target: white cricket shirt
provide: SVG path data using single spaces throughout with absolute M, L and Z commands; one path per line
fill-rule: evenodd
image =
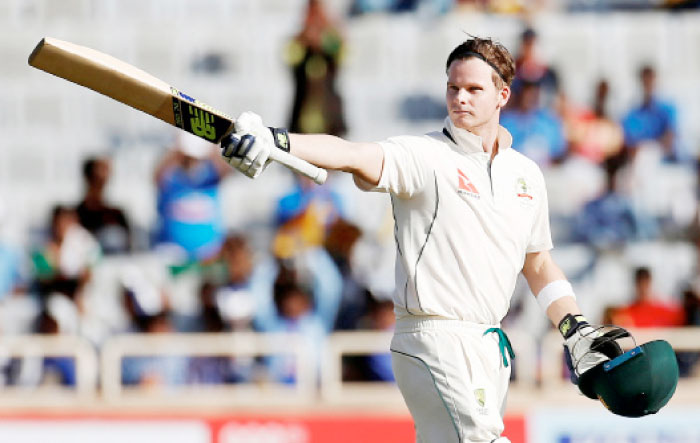
M 384 153 L 384 165 L 379 183 L 375 188 L 358 180 L 358 186 L 365 190 L 390 193 L 395 223 L 395 240 L 397 245 L 395 307 L 397 318 L 413 315 L 427 315 L 491 325 L 498 324 L 507 313 L 518 273 L 522 270 L 526 253 L 552 249 L 545 184 L 541 171 L 533 161 L 511 148 L 512 136 L 500 126 L 498 136 L 499 152 L 490 162 L 490 154 L 483 151 L 481 137 L 454 126 L 448 116 L 444 132 L 435 132 L 420 136 L 405 136 L 393 137 L 379 143 Z

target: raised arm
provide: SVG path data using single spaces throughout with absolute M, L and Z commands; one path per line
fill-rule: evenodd
M 246 111 L 236 120 L 234 136 L 222 141 L 222 154 L 230 165 L 252 178 L 259 176 L 268 164 L 276 149 L 280 149 L 319 167 L 348 172 L 365 181 L 375 185 L 379 182 L 383 165 L 383 152 L 379 144 L 350 142 L 337 137 L 323 134 L 304 135 L 300 134 L 289 134 L 283 128 L 267 128 L 258 115 Z
M 352 173 L 357 177 L 373 185 L 378 184 L 381 175 L 383 163 L 383 152 L 378 143 L 371 143 L 351 142 L 335 136 L 320 134 L 289 134 L 291 148 L 290 153 L 315 165 L 326 169 L 337 170 Z

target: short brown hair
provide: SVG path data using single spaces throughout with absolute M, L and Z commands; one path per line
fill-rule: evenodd
M 500 89 L 505 85 L 510 86 L 515 75 L 515 63 L 511 54 L 503 45 L 488 38 L 472 37 L 455 48 L 448 57 L 446 65 L 446 71 L 454 60 L 462 60 L 474 57 L 482 59 L 492 67 L 494 72 L 492 77 L 495 85 Z

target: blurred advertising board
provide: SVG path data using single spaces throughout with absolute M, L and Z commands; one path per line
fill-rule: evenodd
M 600 409 L 537 409 L 527 416 L 528 441 L 540 443 L 700 443 L 700 408 L 665 408 L 655 415 L 650 415 L 639 418 L 627 418 L 614 415 L 608 412 L 601 405 Z
M 210 436 L 211 432 L 206 423 L 196 420 L 185 419 L 181 420 L 154 419 L 150 420 L 92 417 L 77 417 L 63 418 L 59 416 L 22 418 L 3 417 L 0 421 L 0 442 L 15 443 L 80 443 L 87 442 L 114 443 L 151 443 L 156 442 L 179 443 L 211 443 Z
M 364 415 L 348 413 L 336 415 L 310 414 L 271 416 L 224 415 L 207 416 L 194 414 L 167 416 L 155 414 L 88 414 L 65 415 L 61 414 L 20 416 L 0 416 L 0 442 L 35 443 L 94 443 L 150 443 L 157 442 L 182 443 L 407 443 L 416 441 L 411 419 L 407 416 Z M 506 434 L 513 443 L 525 443 L 525 423 L 523 417 L 506 417 Z

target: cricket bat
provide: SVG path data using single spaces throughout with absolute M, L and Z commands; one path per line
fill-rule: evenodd
M 223 138 L 234 130 L 234 120 L 227 115 L 172 87 L 163 81 L 137 68 L 111 56 L 92 49 L 56 39 L 46 37 L 39 42 L 29 57 L 29 65 L 88 88 L 153 116 L 165 122 L 204 139 L 212 143 L 219 144 Z M 284 165 L 294 171 L 310 178 L 319 184 L 323 184 L 327 177 L 327 171 L 279 149 L 273 149 L 269 158 Z

